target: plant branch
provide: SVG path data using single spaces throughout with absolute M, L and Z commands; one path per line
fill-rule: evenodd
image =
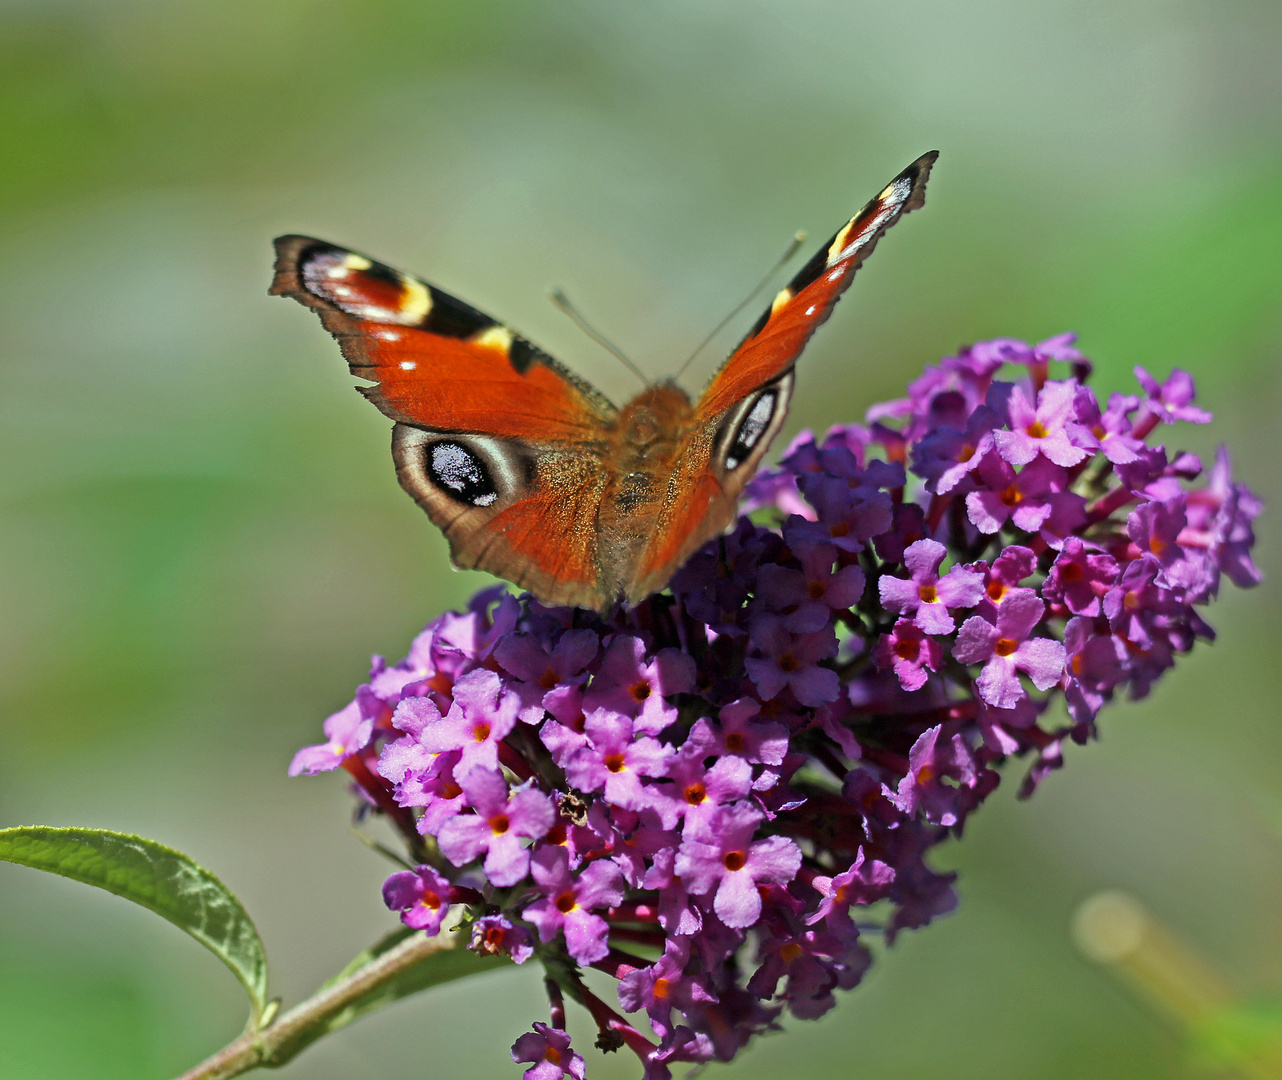
M 371 992 L 433 954 L 456 947 L 462 939 L 452 935 L 433 937 L 416 934 L 372 960 L 351 974 L 325 987 L 265 1028 L 247 1032 L 199 1065 L 181 1075 L 177 1080 L 226 1080 L 259 1067 L 280 1067 L 325 1032 L 330 1021 Z

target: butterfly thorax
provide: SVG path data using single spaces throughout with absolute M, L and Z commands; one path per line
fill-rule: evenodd
M 670 380 L 649 387 L 624 406 L 611 430 L 610 447 L 612 456 L 620 473 L 625 476 L 631 472 L 652 470 L 673 457 L 693 415 L 692 405 L 686 392 Z

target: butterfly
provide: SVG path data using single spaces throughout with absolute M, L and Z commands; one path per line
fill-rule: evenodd
M 903 214 L 923 206 L 926 181 L 938 152 L 927 153 L 907 167 L 832 237 L 783 288 L 695 401 L 671 379 L 651 384 L 620 409 L 583 379 L 511 329 L 437 288 L 356 252 L 305 236 L 280 236 L 271 294 L 288 296 L 317 311 L 324 326 L 337 340 L 353 374 L 375 384 L 357 389 L 393 421 L 392 451 L 400 483 L 445 534 L 455 566 L 486 570 L 525 589 L 546 606 L 579 606 L 607 612 L 621 599 L 634 604 L 662 589 L 688 556 L 735 521 L 738 499 L 784 422 L 793 388 L 795 361 L 885 231 Z

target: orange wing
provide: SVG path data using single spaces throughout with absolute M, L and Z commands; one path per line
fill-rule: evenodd
M 715 375 L 696 406 L 699 417 L 711 417 L 721 413 L 791 368 L 815 330 L 828 319 L 834 306 L 883 233 L 903 214 L 923 206 L 926 181 L 939 152 L 931 151 L 913 162 L 829 240 L 776 296 L 772 303 Z
M 603 395 L 519 335 L 451 295 L 362 255 L 308 237 L 288 236 L 276 240 L 278 258 L 271 293 L 291 297 L 314 309 L 338 341 L 354 375 L 377 383 L 360 391 L 396 423 L 392 448 L 401 484 L 446 534 L 456 566 L 485 569 L 531 590 L 546 603 L 604 607 L 614 600 L 602 592 L 596 526 L 597 510 L 607 475 L 604 438 L 618 411 Z
M 278 259 L 271 294 L 289 296 L 318 311 L 324 326 L 336 337 L 354 375 L 380 384 L 361 391 L 391 419 L 441 430 L 557 442 L 600 441 L 602 427 L 617 413 L 613 405 L 594 388 L 525 339 L 493 319 L 443 291 L 357 253 L 307 237 L 287 236 L 275 240 Z
M 791 392 L 793 365 L 814 331 L 824 322 L 879 238 L 903 214 L 924 205 L 925 184 L 938 152 L 929 152 L 911 164 L 830 239 L 776 296 L 771 305 L 715 375 L 695 407 L 689 435 L 670 477 L 669 496 L 660 508 L 652 539 L 638 560 L 627 593 L 634 602 L 659 589 L 695 550 L 734 521 L 738 497 L 757 469 L 769 445 L 783 424 Z

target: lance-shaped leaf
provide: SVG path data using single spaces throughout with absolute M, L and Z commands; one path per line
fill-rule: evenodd
M 142 837 L 89 828 L 60 828 L 36 826 L 0 829 L 0 859 L 50 872 L 107 890 L 157 913 L 196 939 L 221 959 L 244 986 L 252 1005 L 251 1025 L 259 1026 L 267 1006 L 267 965 L 265 948 L 250 918 L 238 899 L 211 873 L 182 853 Z

